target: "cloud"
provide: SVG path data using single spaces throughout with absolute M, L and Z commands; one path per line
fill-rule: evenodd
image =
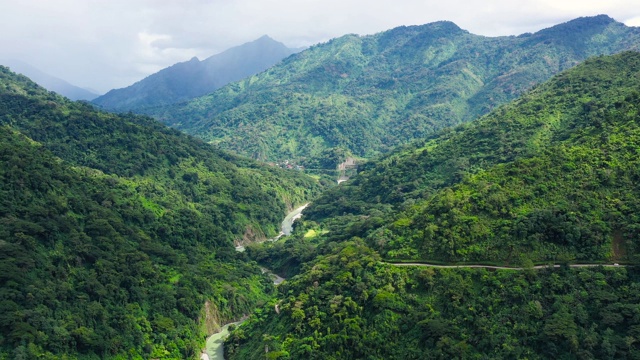
M 164 67 L 197 56 L 202 59 L 266 34 L 292 47 L 307 46 L 349 33 L 371 34 L 402 25 L 417 25 L 439 20 L 450 20 L 472 33 L 490 36 L 517 34 L 534 31 L 581 16 L 606 14 L 631 26 L 640 26 L 640 11 L 635 0 L 561 0 L 530 0 L 525 2 L 501 0 L 438 0 L 258 0 L 55 0 L 19 0 L 5 3 L 0 14 L 0 57 L 18 58 L 47 72 L 81 86 L 96 88 L 101 91 L 126 86 Z
M 640 16 L 636 16 L 636 17 L 629 18 L 623 21 L 628 26 L 636 27 L 640 27 Z

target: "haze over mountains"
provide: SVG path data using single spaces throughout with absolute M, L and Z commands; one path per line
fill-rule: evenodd
M 290 57 L 267 71 L 221 88 L 213 93 L 181 104 L 151 111 L 158 119 L 169 125 L 233 151 L 262 160 L 294 159 L 312 164 L 333 148 L 340 148 L 361 157 L 370 157 L 417 138 L 421 138 L 443 128 L 471 120 L 510 100 L 556 73 L 573 66 L 590 56 L 640 48 L 640 29 L 628 27 L 605 15 L 578 19 L 530 34 L 506 37 L 486 37 L 471 34 L 450 22 L 439 22 L 419 26 L 401 27 L 370 36 L 347 35 L 316 46 Z
M 72 100 L 85 100 L 89 101 L 94 99 L 99 96 L 99 95 L 91 91 L 71 84 L 64 80 L 46 73 L 22 61 L 8 59 L 8 60 L 0 60 L 1 65 L 10 67 L 12 71 L 23 74 L 50 91 L 53 91 Z
M 146 108 L 177 103 L 209 93 L 231 82 L 237 81 L 265 70 L 283 59 L 299 50 L 289 48 L 265 35 L 257 40 L 232 48 L 201 61 L 194 57 L 190 61 L 178 63 L 160 71 L 126 88 L 111 90 L 106 94 L 97 98 L 92 102 L 107 109 L 118 111 L 125 111 L 129 110 L 142 111 Z

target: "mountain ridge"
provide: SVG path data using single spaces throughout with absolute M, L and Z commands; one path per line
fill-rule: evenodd
M 601 16 L 558 25 L 529 36 L 485 37 L 471 34 L 450 22 L 443 21 L 419 26 L 401 27 L 368 36 L 348 35 L 315 45 L 260 74 L 226 86 L 210 94 L 179 105 L 148 110 L 160 121 L 225 148 L 262 160 L 295 159 L 302 162 L 319 157 L 323 151 L 340 148 L 360 157 L 371 157 L 416 138 L 424 137 L 442 128 L 471 120 L 514 98 L 523 91 L 590 56 L 638 48 L 640 41 L 640 29 L 627 27 L 606 16 Z M 571 41 L 549 41 L 548 35 L 559 39 L 569 36 L 578 37 Z M 576 27 L 586 29 L 576 35 L 568 30 Z M 578 24 L 590 24 L 587 28 Z
M 262 71 L 295 52 L 282 44 L 265 35 L 256 40 L 234 47 L 200 61 L 196 56 L 185 62 L 180 62 L 159 71 L 125 88 L 112 90 L 105 94 L 93 100 L 93 103 L 107 109 L 118 111 L 125 111 L 132 110 L 141 111 L 145 108 L 182 102 L 208 93 L 230 82 L 235 81 Z
M 636 338 L 640 323 L 639 311 L 633 310 L 640 299 L 639 203 L 640 189 L 640 53 L 631 51 L 609 56 L 597 56 L 559 74 L 476 121 L 434 134 L 431 138 L 410 144 L 360 168 L 357 176 L 327 192 L 307 208 L 292 237 L 282 242 L 246 247 L 250 257 L 290 276 L 278 289 L 277 297 L 259 309 L 225 341 L 225 356 L 231 359 L 259 358 L 268 349 L 271 358 L 364 359 L 487 359 L 633 358 L 640 356 L 640 347 L 624 342 Z M 486 268 L 444 268 L 388 265 L 390 259 L 447 265 L 465 262 L 492 265 Z M 611 264 L 607 266 L 571 267 L 572 263 Z

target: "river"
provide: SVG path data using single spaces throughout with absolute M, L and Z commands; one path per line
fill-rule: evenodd
M 223 325 L 220 331 L 210 336 L 206 342 L 206 351 L 202 353 L 200 359 L 203 360 L 224 360 L 223 344 L 225 339 L 229 334 L 228 327 L 233 324 L 237 326 L 241 324 L 244 321 L 239 321 Z M 295 209 L 289 213 L 287 215 L 281 223 L 281 232 L 274 238 L 266 241 L 277 241 L 280 237 L 290 235 L 293 227 L 293 223 L 302 216 L 302 212 L 308 205 L 308 203 Z M 279 285 L 285 279 L 276 274 L 272 273 L 268 268 L 261 267 L 262 273 L 269 273 L 269 275 L 272 279 L 275 286 Z M 244 251 L 244 246 L 237 246 L 236 251 Z
M 214 334 L 207 339 L 206 344 L 206 353 L 201 354 L 200 360 L 224 360 L 224 353 L 223 344 L 225 339 L 229 334 L 228 327 L 233 324 L 234 325 L 240 325 L 243 321 L 224 324 L 219 332 Z
M 287 236 L 291 234 L 293 223 L 302 216 L 302 212 L 309 204 L 307 203 L 295 209 L 288 213 L 284 219 L 281 224 L 281 230 L 279 234 L 275 237 L 270 239 L 264 241 L 276 241 L 283 236 Z M 242 252 L 245 251 L 245 247 L 241 245 L 235 247 L 236 251 Z
M 302 211 L 309 205 L 308 203 L 292 211 L 286 216 L 281 225 L 281 233 L 278 238 L 283 235 L 287 236 L 291 234 L 293 223 L 302 216 Z

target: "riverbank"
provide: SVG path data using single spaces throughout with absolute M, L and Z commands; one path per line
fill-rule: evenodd
M 229 334 L 229 330 L 228 329 L 230 325 L 240 326 L 248 317 L 248 316 L 239 321 L 230 323 L 223 325 L 220 331 L 212 335 L 207 339 L 205 352 L 201 353 L 200 360 L 224 360 L 224 341 Z M 267 273 L 272 278 L 274 285 L 278 285 L 284 281 L 285 279 L 265 268 L 261 267 L 262 273 Z
M 281 231 L 276 237 L 269 239 L 263 241 L 275 241 L 279 240 L 283 236 L 287 236 L 291 234 L 293 223 L 302 216 L 302 212 L 310 203 L 306 203 L 290 212 L 287 215 L 284 219 L 281 224 Z M 235 247 L 236 251 L 241 252 L 245 251 L 245 247 L 243 245 L 239 245 Z
M 286 216 L 281 225 L 281 234 L 277 237 L 286 236 L 290 235 L 292 231 L 293 223 L 302 216 L 302 212 L 307 206 L 308 208 L 309 202 L 299 207 L 292 211 Z
M 223 325 L 220 331 L 210 336 L 206 342 L 206 350 L 200 355 L 200 360 L 224 360 L 224 341 L 229 334 L 228 326 L 233 325 L 239 326 L 247 319 L 245 318 L 240 321 L 230 323 Z M 302 216 L 302 211 L 310 204 L 308 203 L 295 209 L 287 214 L 281 224 L 281 233 L 276 237 L 266 241 L 277 241 L 280 237 L 290 235 L 293 227 L 293 223 Z M 262 273 L 268 273 L 276 286 L 283 282 L 286 279 L 261 266 Z M 244 251 L 244 246 L 237 246 L 236 251 Z
M 224 351 L 223 346 L 225 338 L 229 335 L 229 326 L 234 325 L 238 326 L 243 323 L 245 319 L 237 322 L 228 323 L 224 325 L 219 332 L 214 334 L 207 339 L 206 344 L 206 352 L 201 354 L 200 360 L 224 360 Z

